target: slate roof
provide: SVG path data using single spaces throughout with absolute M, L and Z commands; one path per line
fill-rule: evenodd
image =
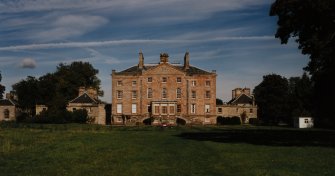
M 249 96 L 245 94 L 241 94 L 241 95 L 229 101 L 228 104 L 236 104 L 234 105 L 239 104 L 252 104 L 253 102 L 253 101 L 252 97 Z
M 0 106 L 15 106 L 16 104 L 17 103 L 13 101 L 8 99 L 1 99 L 0 102 Z
M 81 95 L 70 101 L 70 103 L 86 103 L 97 104 L 98 102 L 92 98 L 85 92 L 85 93 Z
M 117 75 L 137 75 L 142 73 L 142 71 L 145 71 L 154 68 L 158 66 L 158 64 L 156 65 L 145 65 L 143 68 L 143 70 L 139 69 L 138 66 L 134 66 L 119 72 L 114 73 Z M 201 75 L 212 74 L 212 73 L 205 71 L 199 68 L 193 66 L 189 66 L 189 69 L 185 70 L 184 71 L 184 66 L 180 65 L 170 65 L 170 66 L 179 70 L 183 72 L 186 72 L 187 75 Z

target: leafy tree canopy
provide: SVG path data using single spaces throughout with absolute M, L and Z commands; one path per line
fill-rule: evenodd
M 255 87 L 254 92 L 255 100 L 259 108 L 258 117 L 265 122 L 270 123 L 277 123 L 282 120 L 286 120 L 284 118 L 288 117 L 287 111 L 286 101 L 288 97 L 288 80 L 280 75 L 272 74 L 263 76 L 263 80 L 260 84 Z
M 335 118 L 333 118 L 333 112 L 335 93 L 335 84 L 331 84 L 335 82 L 335 9 L 335 0 L 277 0 L 271 5 L 270 16 L 278 16 L 278 28 L 275 36 L 281 40 L 282 44 L 286 44 L 291 37 L 293 37 L 299 45 L 299 49 L 301 49 L 303 54 L 308 54 L 310 57 L 310 61 L 305 69 L 312 75 L 313 89 L 313 115 L 317 126 L 322 126 L 335 128 Z
M 223 101 L 221 99 L 217 98 L 216 99 L 216 105 L 223 105 Z
M 3 99 L 3 95 L 5 91 L 5 86 L 4 86 L 0 84 L 0 99 Z M 1 71 L 0 74 L 0 83 L 2 79 Z
M 19 103 L 22 107 L 24 109 L 32 111 L 36 104 L 46 104 L 51 108 L 60 109 L 64 109 L 66 106 L 68 101 L 74 98 L 78 95 L 78 88 L 81 86 L 92 87 L 98 90 L 100 96 L 104 95 L 102 90 L 101 92 L 100 84 L 101 82 L 96 75 L 98 74 L 98 70 L 93 68 L 92 64 L 85 62 L 74 62 L 68 65 L 66 64 L 58 64 L 56 72 L 52 73 L 48 73 L 42 76 L 38 79 L 34 77 L 28 76 L 27 79 L 21 81 L 13 85 L 13 89 L 14 93 L 18 96 Z

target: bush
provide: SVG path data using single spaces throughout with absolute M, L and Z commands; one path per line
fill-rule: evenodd
M 87 122 L 89 118 L 86 110 L 85 109 L 81 110 L 77 110 L 73 112 L 70 112 L 64 109 L 49 109 L 47 110 L 42 112 L 34 117 L 26 118 L 25 122 L 34 123 L 49 123 L 53 124 L 72 123 L 85 123 Z
M 240 117 L 234 116 L 236 117 L 224 117 L 221 116 L 217 117 L 217 124 L 220 125 L 240 125 L 241 123 Z
M 256 125 L 260 124 L 259 123 L 259 120 L 256 118 L 250 118 L 249 120 L 249 124 Z
M 80 109 L 75 111 L 74 110 L 71 114 L 72 118 L 71 117 L 72 122 L 77 123 L 86 123 L 89 119 L 88 114 L 86 109 Z

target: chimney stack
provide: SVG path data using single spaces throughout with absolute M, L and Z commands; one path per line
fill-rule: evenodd
M 168 63 L 169 61 L 169 57 L 168 53 L 161 53 L 160 56 L 160 63 Z
M 189 58 L 190 60 L 189 55 L 189 54 L 188 50 L 185 54 L 184 59 L 184 68 L 185 70 L 189 69 Z
M 142 50 L 140 50 L 139 57 L 139 62 L 138 67 L 139 69 L 143 69 L 144 65 L 144 59 L 143 55 Z

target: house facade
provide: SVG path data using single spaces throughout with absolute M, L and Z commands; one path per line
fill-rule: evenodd
M 150 119 L 150 123 L 154 125 L 159 124 L 176 124 L 180 122 L 187 124 L 216 124 L 216 75 L 215 71 L 209 72 L 201 69 L 194 66 L 190 65 L 190 56 L 187 51 L 184 57 L 184 65 L 169 63 L 169 55 L 166 53 L 161 53 L 159 63 L 155 64 L 144 64 L 144 57 L 142 52 L 140 52 L 138 65 L 129 68 L 119 72 L 112 70 L 112 124 L 137 123 L 142 123 L 146 120 Z
M 255 103 L 254 97 L 251 94 L 250 88 L 235 88 L 232 92 L 232 98 L 228 103 L 221 105 L 217 105 L 217 116 L 228 117 L 240 117 L 243 124 L 244 123 L 248 123 L 250 118 L 257 118 L 257 106 Z
M 88 115 L 91 120 L 89 123 L 100 124 L 105 125 L 106 123 L 106 117 L 105 104 L 101 102 L 98 98 L 98 94 L 96 89 L 90 88 L 80 87 L 79 90 L 79 95 L 68 103 L 67 108 L 68 111 L 72 112 L 81 109 L 86 109 Z
M 10 94 L 6 94 L 6 99 L 0 99 L 0 121 L 15 121 L 18 115 L 20 115 L 20 113 L 17 102 L 12 98 Z

